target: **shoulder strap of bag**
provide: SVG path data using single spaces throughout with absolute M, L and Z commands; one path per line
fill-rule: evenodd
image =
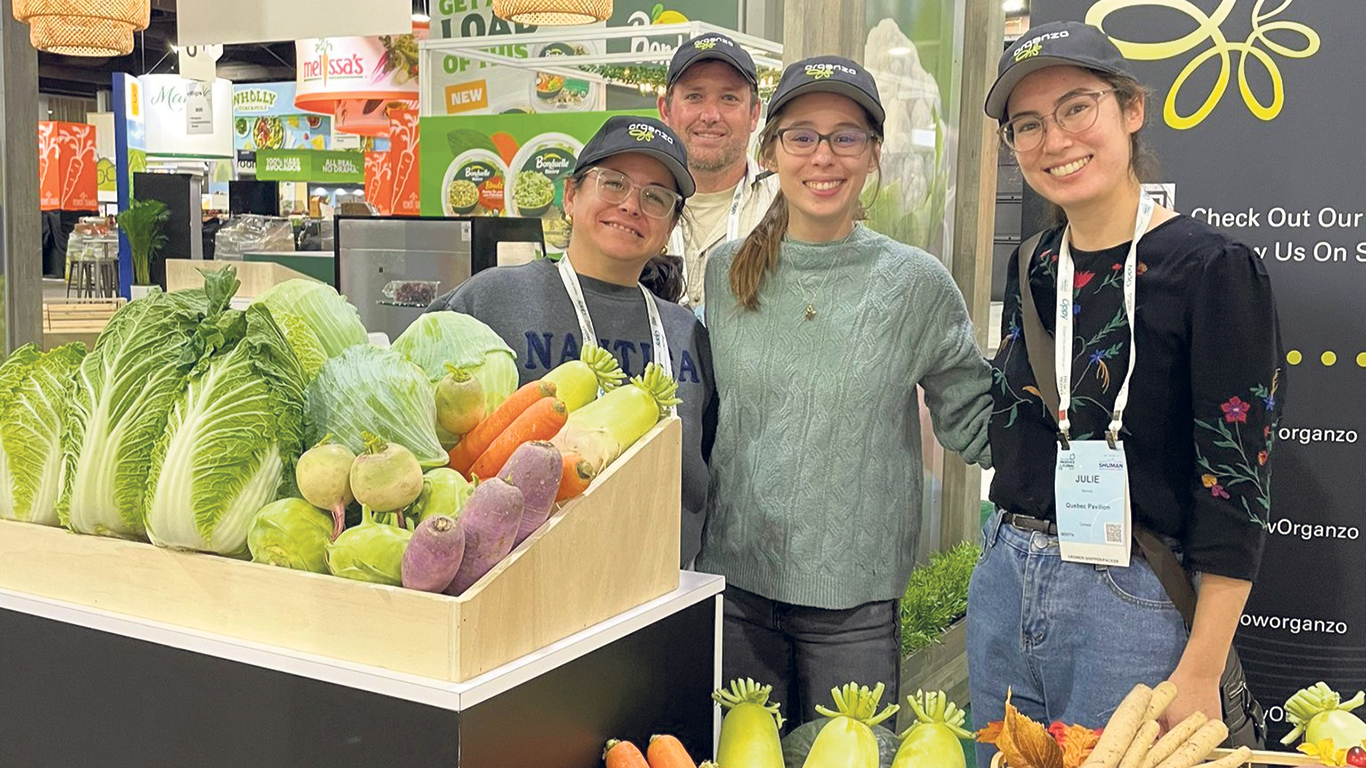
M 1057 418 L 1059 404 L 1054 361 L 1054 339 L 1044 330 L 1030 284 L 1029 271 L 1044 233 L 1038 233 L 1023 242 L 1017 255 L 1023 327 L 1028 357 L 1040 395 L 1053 417 Z M 1188 626 L 1193 623 L 1196 600 L 1192 582 L 1170 548 L 1151 531 L 1134 525 L 1134 538 L 1144 556 Z

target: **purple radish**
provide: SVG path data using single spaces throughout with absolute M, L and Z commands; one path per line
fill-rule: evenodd
M 450 585 L 459 569 L 465 552 L 465 533 L 461 521 L 446 515 L 435 515 L 422 522 L 409 540 L 402 562 L 402 585 L 407 588 L 434 593 L 441 593 Z
M 548 441 L 532 441 L 519 446 L 499 473 L 498 478 L 510 483 L 522 491 L 524 499 L 524 510 L 514 547 L 522 542 L 544 524 L 554 509 L 563 469 L 563 462 L 559 450 Z
M 455 578 L 445 590 L 446 594 L 459 596 L 492 569 L 512 550 L 523 514 L 524 504 L 523 494 L 518 488 L 497 477 L 479 484 L 468 501 L 460 517 L 466 540 L 464 556 Z

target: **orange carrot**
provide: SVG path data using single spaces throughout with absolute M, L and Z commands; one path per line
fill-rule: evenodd
M 563 502 L 578 496 L 584 492 L 596 476 L 596 472 L 590 464 L 577 454 L 572 452 L 563 454 L 563 469 L 556 501 Z
M 629 741 L 620 741 L 615 739 L 607 741 L 603 757 L 607 768 L 650 768 L 649 763 L 636 746 Z
M 485 479 L 495 477 L 518 447 L 527 442 L 550 439 L 562 429 L 568 418 L 568 410 L 562 401 L 554 397 L 539 399 L 519 415 L 492 443 L 470 468 L 468 475 Z
M 650 738 L 647 753 L 650 768 L 698 768 L 682 744 L 676 737 L 669 735 L 655 735 Z
M 548 382 L 532 381 L 518 389 L 464 437 L 449 453 L 450 462 L 448 466 L 469 477 L 470 469 L 477 459 L 485 452 L 498 436 L 536 401 L 555 396 L 555 385 Z

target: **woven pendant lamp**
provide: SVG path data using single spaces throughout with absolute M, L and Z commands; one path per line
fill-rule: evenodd
M 542 26 L 549 25 L 572 25 L 589 24 L 607 20 L 613 13 L 613 0 L 495 0 L 493 7 L 495 15 L 506 20 L 521 24 Z
M 14 0 L 13 13 L 16 19 L 30 26 L 30 42 L 37 50 L 63 55 L 99 57 L 121 56 L 132 52 L 134 46 L 133 33 L 146 28 L 150 22 L 150 0 Z

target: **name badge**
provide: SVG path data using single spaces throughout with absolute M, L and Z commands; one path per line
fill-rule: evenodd
M 1059 448 L 1055 471 L 1056 515 L 1061 558 L 1065 561 L 1124 567 L 1129 566 L 1132 525 L 1126 459 L 1121 441 L 1114 450 L 1103 440 L 1071 441 L 1069 449 Z

